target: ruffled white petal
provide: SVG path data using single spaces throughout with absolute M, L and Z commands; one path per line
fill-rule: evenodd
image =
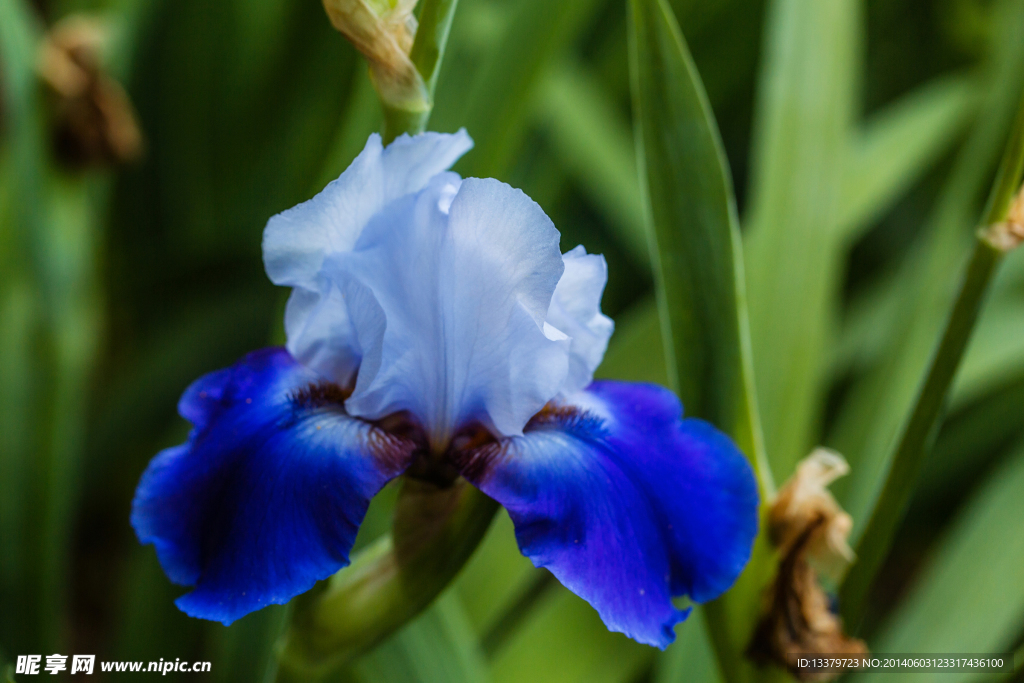
M 444 447 L 456 428 L 477 419 L 501 435 L 519 435 L 527 421 L 560 390 L 567 374 L 570 340 L 545 323 L 551 299 L 563 270 L 557 231 L 539 206 L 519 191 L 495 180 L 469 179 L 461 182 L 453 175 L 436 177 L 418 197 L 407 197 L 388 206 L 368 224 L 352 252 L 331 258 L 324 270 L 354 294 L 371 292 L 378 308 L 365 303 L 351 313 L 364 355 L 354 393 L 345 405 L 352 414 L 374 419 L 401 410 L 408 410 L 422 422 L 435 446 Z
M 588 255 L 581 245 L 563 255 L 565 270 L 555 290 L 547 316 L 546 321 L 571 339 L 568 374 L 561 392 L 567 395 L 581 390 L 592 382 L 594 372 L 601 362 L 614 327 L 613 321 L 601 313 L 600 302 L 607 280 L 607 265 L 602 255 Z
M 384 149 L 379 135 L 371 135 L 364 149 L 344 173 L 313 198 L 271 218 L 264 232 L 263 247 L 265 266 L 270 279 L 277 284 L 296 288 L 289 302 L 286 318 L 289 351 L 304 365 L 337 382 L 348 383 L 360 361 L 360 348 L 345 305 L 338 305 L 340 290 L 321 272 L 325 261 L 331 255 L 350 251 L 370 219 L 388 204 L 405 195 L 422 190 L 433 177 L 447 169 L 473 145 L 464 129 L 453 135 L 428 133 L 413 137 L 401 136 Z

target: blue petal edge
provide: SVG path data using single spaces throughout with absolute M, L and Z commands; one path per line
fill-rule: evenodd
M 697 604 L 713 599 L 731 586 L 749 559 L 757 528 L 758 494 L 754 475 L 746 459 L 728 438 L 705 421 L 681 418 L 682 406 L 671 391 L 650 385 L 602 381 L 537 415 L 526 428 L 524 435 L 478 451 L 463 463 L 464 476 L 509 510 L 521 551 L 538 567 L 546 567 L 568 588 L 591 604 L 610 630 L 621 632 L 640 642 L 663 648 L 675 640 L 674 625 L 687 617 L 689 610 L 677 610 L 670 598 L 686 594 Z
M 151 461 L 136 490 L 130 521 L 141 543 L 153 543 L 165 572 L 174 583 L 195 587 L 175 602 L 188 615 L 228 623 L 269 604 L 282 604 L 348 564 L 348 554 L 372 495 L 406 467 L 413 444 L 390 436 L 366 422 L 348 416 L 342 407 L 343 393 L 297 363 L 284 348 L 273 348 L 252 352 L 232 367 L 207 374 L 188 387 L 179 404 L 179 413 L 195 425 L 187 443 L 162 451 Z

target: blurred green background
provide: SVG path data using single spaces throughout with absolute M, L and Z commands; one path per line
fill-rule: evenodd
M 100 660 L 212 660 L 208 681 L 261 681 L 287 609 L 271 607 L 228 627 L 187 618 L 172 605 L 180 592 L 161 573 L 152 547 L 139 547 L 127 522 L 133 489 L 146 464 L 159 449 L 183 441 L 188 425 L 176 415 L 176 401 L 189 382 L 257 347 L 283 342 L 282 315 L 287 291 L 271 286 L 262 269 L 260 239 L 267 218 L 309 197 L 345 168 L 381 120 L 363 58 L 330 26 L 317 0 L 112 0 L 105 2 L 0 0 L 0 664 L 26 653 L 96 654 Z M 852 474 L 833 488 L 861 531 L 882 474 L 882 458 L 910 404 L 950 301 L 1024 81 L 1024 0 L 675 0 L 671 3 L 707 89 L 728 155 L 744 230 L 754 356 L 767 448 L 777 483 L 819 442 L 836 448 L 851 462 Z M 618 325 L 600 376 L 666 382 L 632 137 L 624 0 L 460 0 L 429 129 L 467 129 L 477 145 L 455 168 L 465 176 L 494 176 L 522 189 L 542 205 L 561 231 L 563 251 L 581 243 L 609 260 L 604 309 Z M 1006 652 L 1024 641 L 1024 252 L 1017 250 L 1000 270 L 906 518 L 874 590 L 862 634 L 874 650 L 891 652 Z M 719 680 L 699 613 L 678 629 L 679 641 L 663 654 L 605 630 L 595 612 L 520 556 L 504 513 L 452 588 L 422 616 L 336 679 L 360 681 L 624 683 Z M 60 109 L 34 73 L 38 40 L 55 21 L 77 11 L 100 15 L 112 27 L 103 67 L 130 93 L 146 143 L 142 160 L 128 165 L 69 166 L 53 145 Z M 386 530 L 392 491 L 376 500 L 358 544 Z

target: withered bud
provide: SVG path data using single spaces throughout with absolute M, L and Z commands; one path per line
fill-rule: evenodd
M 748 651 L 751 657 L 760 662 L 775 661 L 803 681 L 828 681 L 838 676 L 840 672 L 813 671 L 795 666 L 797 658 L 827 654 L 861 655 L 867 652 L 864 642 L 844 634 L 842 620 L 831 610 L 829 598 L 819 583 L 818 571 L 836 578 L 854 556 L 847 542 L 853 520 L 842 509 L 826 487 L 836 479 L 848 473 L 850 467 L 838 453 L 820 447 L 800 463 L 796 472 L 780 490 L 769 513 L 769 534 L 780 553 L 778 572 L 767 593 L 762 617 Z
M 985 230 L 985 237 L 990 244 L 1007 253 L 1024 243 L 1024 188 L 1023 186 L 1012 203 L 1005 221 L 991 225 Z
M 333 26 L 347 38 L 368 60 L 373 82 L 382 100 L 390 106 L 409 111 L 426 111 L 430 106 L 430 98 L 424 81 L 409 57 L 417 29 L 417 23 L 413 13 L 417 0 L 323 0 L 324 7 Z
M 140 158 L 143 147 L 142 135 L 130 99 L 121 85 L 104 73 L 101 64 L 101 52 L 110 37 L 106 25 L 98 19 L 81 15 L 72 15 L 57 23 L 42 41 L 37 58 L 37 71 L 54 96 L 55 121 L 53 140 L 58 159 L 70 165 L 77 167 L 129 162 Z

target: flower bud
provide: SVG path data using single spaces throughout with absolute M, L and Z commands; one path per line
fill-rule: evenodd
M 1024 243 L 1024 188 L 1023 186 L 1010 206 L 1006 220 L 989 226 L 984 235 L 988 242 L 1004 252 L 1008 252 Z
M 417 0 L 323 0 L 324 7 L 333 26 L 350 40 L 369 62 L 372 81 L 383 102 L 393 108 L 416 112 L 430 110 L 430 97 L 424 81 L 409 57 L 417 29 L 417 22 L 413 14 Z

